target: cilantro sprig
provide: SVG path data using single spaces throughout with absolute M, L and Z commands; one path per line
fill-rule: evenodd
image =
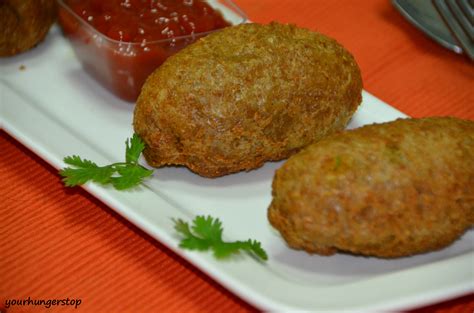
M 126 140 L 125 162 L 119 162 L 104 166 L 99 166 L 90 160 L 84 159 L 76 155 L 65 157 L 63 162 L 74 167 L 67 167 L 59 171 L 66 186 L 71 187 L 84 184 L 89 181 L 92 181 L 104 185 L 111 184 L 118 190 L 122 190 L 134 187 L 138 185 L 147 177 L 152 175 L 153 171 L 149 170 L 138 164 L 138 160 L 145 146 L 144 141 L 135 133 L 132 137 Z
M 64 162 L 72 167 L 64 167 L 59 173 L 60 173 L 66 186 L 71 187 L 84 184 L 90 181 L 105 185 L 110 184 L 118 190 L 122 190 L 134 187 L 140 184 L 148 176 L 152 175 L 153 171 L 145 168 L 138 163 L 139 158 L 145 147 L 144 141 L 135 133 L 132 137 L 126 140 L 125 162 L 119 162 L 104 166 L 99 166 L 94 162 L 75 155 L 65 157 Z M 224 242 L 222 238 L 223 229 L 222 224 L 219 219 L 215 219 L 210 216 L 197 216 L 193 221 L 192 226 L 180 219 L 174 220 L 175 226 L 175 230 L 183 236 L 180 247 L 184 249 L 204 251 L 212 249 L 214 256 L 218 259 L 222 259 L 228 257 L 241 251 L 245 251 L 263 260 L 268 260 L 267 252 L 261 247 L 261 243 L 255 240 Z
M 222 233 L 223 231 L 222 224 L 219 219 L 215 219 L 210 216 L 197 216 L 193 221 L 191 228 L 188 223 L 180 219 L 174 220 L 175 226 L 175 230 L 184 237 L 181 241 L 179 246 L 184 249 L 203 251 L 206 251 L 212 249 L 214 256 L 218 259 L 226 258 L 233 254 L 237 253 L 242 250 L 252 254 L 263 260 L 267 260 L 268 258 L 266 251 L 261 247 L 261 243 L 255 240 L 224 242 L 222 239 Z

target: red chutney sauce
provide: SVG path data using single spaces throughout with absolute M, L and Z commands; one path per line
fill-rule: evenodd
M 210 32 L 230 25 L 219 12 L 212 8 L 206 1 L 199 0 L 67 0 L 60 4 L 59 21 L 64 32 L 72 42 L 76 54 L 82 63 L 85 70 L 94 76 L 106 87 L 125 100 L 135 101 L 139 94 L 142 86 L 148 76 L 171 55 Z

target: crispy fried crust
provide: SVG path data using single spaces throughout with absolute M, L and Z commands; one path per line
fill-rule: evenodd
M 183 165 L 203 176 L 214 177 L 259 167 L 266 161 L 286 158 L 308 144 L 345 127 L 361 100 L 362 83 L 359 69 L 353 57 L 337 42 L 323 35 L 289 25 L 273 23 L 268 25 L 248 24 L 228 28 L 208 36 L 171 57 L 149 77 L 137 102 L 134 118 L 134 129 L 147 142 L 144 154 L 149 164 L 156 167 L 167 165 Z
M 368 126 L 327 137 L 292 157 L 276 172 L 273 183 L 273 200 L 268 211 L 269 222 L 279 230 L 290 247 L 329 256 L 339 250 L 358 254 L 388 258 L 400 257 L 442 248 L 450 244 L 474 224 L 474 122 L 452 118 L 427 118 L 400 120 L 384 124 Z
M 0 57 L 11 56 L 23 52 L 32 48 L 42 41 L 48 32 L 56 17 L 56 4 L 55 0 L 0 0 Z

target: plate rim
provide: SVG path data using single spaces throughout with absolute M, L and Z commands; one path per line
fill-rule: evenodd
M 201 271 L 238 296 L 259 308 L 266 310 L 307 310 L 313 308 L 317 303 L 312 302 L 301 305 L 267 297 L 257 292 L 249 292 L 252 288 L 225 271 L 228 264 L 213 259 L 211 255 L 185 251 L 179 248 L 177 239 L 170 235 L 169 230 L 159 229 L 127 203 L 144 194 L 142 191 L 135 193 L 124 193 L 94 184 L 85 184 L 84 189 L 109 207 L 173 251 L 182 258 L 194 265 Z M 27 99 L 10 88 L 7 81 L 0 79 L 0 83 L 2 90 L 2 98 L 14 97 L 17 102 L 14 106 L 4 107 L 2 111 L 2 129 L 31 150 L 34 153 L 57 169 L 64 166 L 61 155 L 53 151 L 55 147 L 48 146 L 41 137 L 41 132 L 28 131 L 28 126 L 34 128 L 35 126 L 15 122 L 14 113 L 16 107 L 21 106 L 30 110 L 28 114 L 33 114 L 38 120 L 38 114 L 50 122 L 49 127 L 62 128 L 61 123 L 34 105 L 34 100 Z M 427 290 L 425 284 L 422 291 L 411 295 L 401 290 L 380 296 L 378 302 L 368 303 L 348 303 L 343 306 L 333 306 L 329 303 L 322 304 L 322 309 L 348 309 L 347 305 L 354 310 L 407 309 L 458 296 L 474 291 L 474 281 L 466 278 L 465 272 L 461 272 L 464 281 L 452 282 L 450 286 L 442 286 L 441 277 L 434 277 L 431 289 Z M 470 251 L 454 257 L 436 261 L 426 264 L 379 275 L 351 283 L 336 286 L 337 292 L 330 288 L 322 289 L 311 289 L 327 296 L 336 296 L 341 292 L 357 292 L 357 289 L 385 285 L 396 281 L 400 284 L 406 283 L 413 275 L 426 277 L 435 272 L 449 270 L 453 263 L 457 264 L 456 269 L 465 268 L 474 260 L 474 252 Z M 364 98 L 376 102 L 386 109 L 399 111 L 364 91 Z M 238 265 L 238 271 L 244 273 L 249 262 L 242 262 L 242 264 L 232 263 L 233 267 Z M 308 288 L 300 288 L 288 282 L 280 283 L 281 287 L 294 288 L 308 291 Z M 63 130 L 73 140 L 80 141 L 70 130 Z M 101 155 L 96 150 L 94 154 Z

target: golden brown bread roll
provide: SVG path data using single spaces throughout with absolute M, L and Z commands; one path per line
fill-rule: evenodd
M 56 17 L 56 4 L 55 0 L 0 0 L 0 57 L 11 56 L 23 52 L 32 48 L 42 41 L 48 32 Z
M 367 126 L 354 130 L 330 136 L 310 146 L 291 158 L 276 172 L 273 183 L 273 200 L 268 211 L 269 221 L 282 235 L 290 247 L 329 256 L 339 250 L 358 254 L 388 258 L 399 257 L 439 249 L 449 245 L 474 224 L 474 122 L 452 118 L 426 118 L 400 120 L 383 124 Z
M 359 69 L 352 55 L 334 40 L 323 35 L 293 26 L 273 23 L 268 25 L 246 24 L 227 28 L 210 35 L 189 46 L 170 58 L 148 78 L 137 101 L 134 119 L 135 132 L 141 136 L 147 144 L 144 154 L 149 164 L 156 167 L 167 165 L 183 165 L 203 176 L 214 177 L 259 167 L 266 161 L 283 159 L 298 151 L 303 147 L 329 134 L 344 128 L 360 103 L 362 84 Z

